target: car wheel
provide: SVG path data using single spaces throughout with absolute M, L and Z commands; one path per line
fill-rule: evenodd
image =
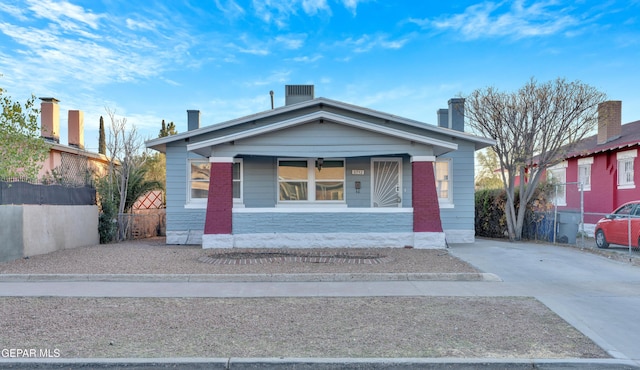
M 605 249 L 603 248 L 608 248 L 609 246 L 608 242 L 607 242 L 603 231 L 601 229 L 596 232 L 595 239 L 597 247 L 600 248 Z

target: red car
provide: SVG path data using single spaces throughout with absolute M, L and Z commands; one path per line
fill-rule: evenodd
M 634 248 L 639 248 L 640 242 L 640 201 L 632 201 L 624 204 L 614 211 L 613 213 L 606 216 L 598 221 L 595 228 L 595 240 L 598 248 L 608 248 L 609 244 L 617 244 L 627 246 L 629 245 L 629 223 L 631 232 L 631 246 Z

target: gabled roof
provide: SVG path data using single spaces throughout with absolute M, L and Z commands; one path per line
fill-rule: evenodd
M 429 133 L 444 135 L 452 138 L 466 140 L 474 143 L 476 150 L 496 144 L 493 139 L 482 137 L 459 131 L 440 127 L 422 122 L 342 102 L 320 97 L 302 102 L 288 105 L 227 121 L 203 127 L 171 136 L 146 141 L 146 147 L 162 152 L 166 152 L 166 144 L 177 141 L 188 139 L 222 130 L 236 126 L 281 115 L 298 110 L 304 111 L 316 105 L 320 110 L 306 117 L 307 113 L 303 113 L 297 117 L 271 124 L 265 127 L 249 129 L 242 132 L 231 134 L 200 142 L 194 142 L 188 146 L 188 150 L 197 150 L 205 147 L 235 140 L 239 138 L 249 137 L 305 122 L 311 119 L 325 119 L 339 121 L 340 123 L 389 135 L 427 144 L 440 146 L 454 150 L 458 147 L 453 143 L 427 137 Z M 322 110 L 326 108 L 336 108 L 364 115 L 387 122 L 394 122 L 407 127 L 425 131 L 424 135 L 398 129 L 386 128 L 366 121 L 351 118 Z
M 597 134 L 586 138 L 577 143 L 573 150 L 566 155 L 566 158 L 571 158 L 588 156 L 593 154 L 622 149 L 634 146 L 640 145 L 640 120 L 621 125 L 621 136 L 602 144 L 597 144 Z

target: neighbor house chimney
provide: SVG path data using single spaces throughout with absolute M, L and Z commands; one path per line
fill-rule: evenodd
M 449 113 L 448 115 L 449 110 L 447 109 L 438 109 L 437 114 L 437 118 L 438 126 L 441 127 L 445 128 L 449 128 Z
M 314 99 L 314 85 L 285 85 L 285 105 L 288 106 L 288 105 L 302 102 Z
M 51 97 L 40 98 L 41 102 L 41 135 L 45 140 L 52 141 L 59 144 L 60 123 L 59 118 L 59 106 L 58 104 L 59 100 Z
M 78 110 L 68 110 L 68 142 L 69 146 L 75 147 L 80 149 L 84 149 L 84 116 L 82 111 Z
M 621 136 L 621 101 L 606 101 L 598 105 L 598 125 L 597 144 L 603 144 Z
M 464 112 L 465 98 L 453 98 L 448 101 L 449 109 L 449 118 L 448 127 L 454 130 L 464 132 Z
M 200 128 L 200 111 L 198 110 L 187 110 L 188 116 L 188 131 L 194 130 Z

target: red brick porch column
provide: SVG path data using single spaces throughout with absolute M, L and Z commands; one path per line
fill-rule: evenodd
M 440 215 L 440 212 L 436 188 L 433 164 L 436 158 L 432 156 L 415 156 L 411 158 L 412 164 L 412 190 L 413 222 L 413 232 L 443 232 Z
M 233 158 L 221 157 L 210 157 L 210 173 L 208 197 L 205 222 L 204 234 L 232 234 L 232 229 L 233 188 Z

